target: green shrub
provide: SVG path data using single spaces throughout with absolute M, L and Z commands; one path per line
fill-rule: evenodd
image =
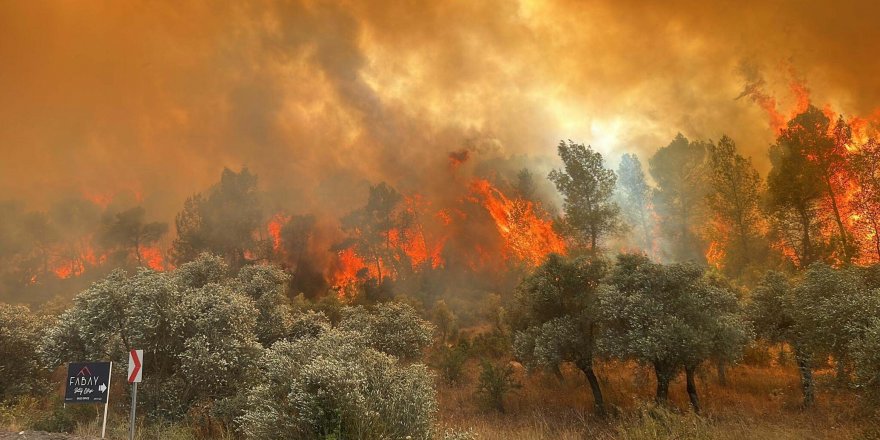
M 259 363 L 260 373 L 255 386 L 250 389 L 244 414 L 238 419 L 243 434 L 252 439 L 306 439 L 317 438 L 396 439 L 400 438 L 431 439 L 435 412 L 437 408 L 433 379 L 425 366 L 420 364 L 402 365 L 394 357 L 371 348 L 366 338 L 355 332 L 332 329 L 316 337 L 307 337 L 293 341 L 280 341 L 268 350 Z
M 343 310 L 343 317 L 339 325 L 340 329 L 356 332 L 364 336 L 371 347 L 382 352 L 402 359 L 411 360 L 419 358 L 426 347 L 432 343 L 435 326 L 431 323 L 421 318 L 415 309 L 407 304 L 396 302 L 389 302 L 376 305 L 370 311 L 362 306 L 354 307 L 349 307 Z
M 72 433 L 76 427 L 78 420 L 74 413 L 84 406 L 73 406 L 70 408 L 65 408 L 60 405 L 54 405 L 52 410 L 45 413 L 34 421 L 30 427 L 31 429 L 39 431 L 56 432 Z
M 501 364 L 495 364 L 484 359 L 481 364 L 481 370 L 477 387 L 477 397 L 486 407 L 501 412 L 505 412 L 504 401 L 505 396 L 510 392 L 522 386 L 513 378 L 513 367 L 509 363 Z
M 442 379 L 449 384 L 457 384 L 462 382 L 463 376 L 464 366 L 468 358 L 468 350 L 466 345 L 458 344 L 453 347 L 442 347 L 438 353 L 438 361 L 436 365 Z
M 510 335 L 502 331 L 494 330 L 490 332 L 479 334 L 473 337 L 470 343 L 472 347 L 471 352 L 476 356 L 496 358 L 500 358 L 508 356 L 512 352 L 512 347 Z
M 854 360 L 856 384 L 861 393 L 867 400 L 872 405 L 880 404 L 880 318 L 875 318 L 872 322 L 866 329 L 863 336 L 855 341 L 850 346 L 850 351 L 849 356 Z
M 40 394 L 45 391 L 47 382 L 48 372 L 42 367 L 39 356 L 39 348 L 42 337 L 49 323 L 46 318 L 33 314 L 27 307 L 0 303 L 0 402 L 18 396 Z

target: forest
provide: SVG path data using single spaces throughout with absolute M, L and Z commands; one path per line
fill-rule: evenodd
M 805 103 L 775 128 L 775 142 L 767 149 L 771 167 L 763 177 L 730 137 L 691 140 L 679 134 L 642 162 L 636 154 L 623 154 L 616 169 L 593 147 L 568 140 L 556 145 L 560 166 L 543 176 L 528 168 L 475 166 L 470 149 L 448 152 L 446 197 L 401 192 L 384 181 L 370 184 L 360 203 L 338 219 L 307 212 L 274 211 L 256 175 L 248 169 L 224 169 L 215 185 L 187 198 L 171 224 L 156 220 L 136 201 L 84 196 L 62 200 L 41 212 L 11 199 L 0 206 L 0 427 L 95 435 L 99 416 L 91 406 L 61 406 L 60 381 L 67 362 L 106 359 L 123 365 L 131 348 L 144 349 L 145 364 L 138 408 L 140 438 L 354 439 L 595 438 L 877 438 L 880 434 L 880 187 L 880 143 L 870 122 Z M 114 369 L 111 438 L 126 436 L 129 388 Z M 760 104 L 760 93 L 747 96 Z

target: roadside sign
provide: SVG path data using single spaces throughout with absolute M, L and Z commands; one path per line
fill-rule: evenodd
M 142 372 L 143 350 L 133 350 L 135 349 L 129 351 L 128 374 L 128 383 L 138 383 L 142 381 Z
M 130 418 L 130 430 L 129 439 L 133 440 L 135 437 L 136 419 L 137 391 L 138 383 L 142 381 L 143 350 L 131 349 L 129 353 L 128 376 L 128 382 L 132 384 L 132 398 Z
M 111 362 L 81 362 L 68 364 L 68 371 L 64 401 L 66 403 L 106 403 L 108 398 L 110 382 L 110 376 Z

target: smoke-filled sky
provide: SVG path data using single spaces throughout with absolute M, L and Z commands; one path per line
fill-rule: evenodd
M 726 132 L 766 171 L 766 148 L 774 136 L 766 113 L 748 98 L 736 99 L 748 84 L 759 84 L 788 113 L 795 100 L 788 83 L 803 81 L 817 106 L 828 104 L 846 115 L 872 116 L 880 103 L 880 4 L 873 1 L 586 1 L 582 2 L 498 1 L 183 1 L 0 1 L 0 199 L 27 198 L 37 209 L 66 194 L 100 197 L 126 192 L 168 221 L 186 197 L 215 183 L 223 167 L 249 167 L 280 206 L 295 211 L 344 212 L 363 201 L 365 183 L 387 180 L 404 192 L 440 192 L 448 183 L 448 152 L 470 149 L 473 160 L 529 163 L 541 175 L 555 164 L 555 146 L 561 138 L 593 145 L 615 166 L 621 153 L 635 150 L 644 160 L 679 131 L 691 138 L 716 139 Z

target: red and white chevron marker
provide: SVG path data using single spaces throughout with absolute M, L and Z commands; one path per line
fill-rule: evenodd
M 138 383 L 142 381 L 142 368 L 143 350 L 136 350 L 132 349 L 129 354 L 128 373 L 128 383 Z

